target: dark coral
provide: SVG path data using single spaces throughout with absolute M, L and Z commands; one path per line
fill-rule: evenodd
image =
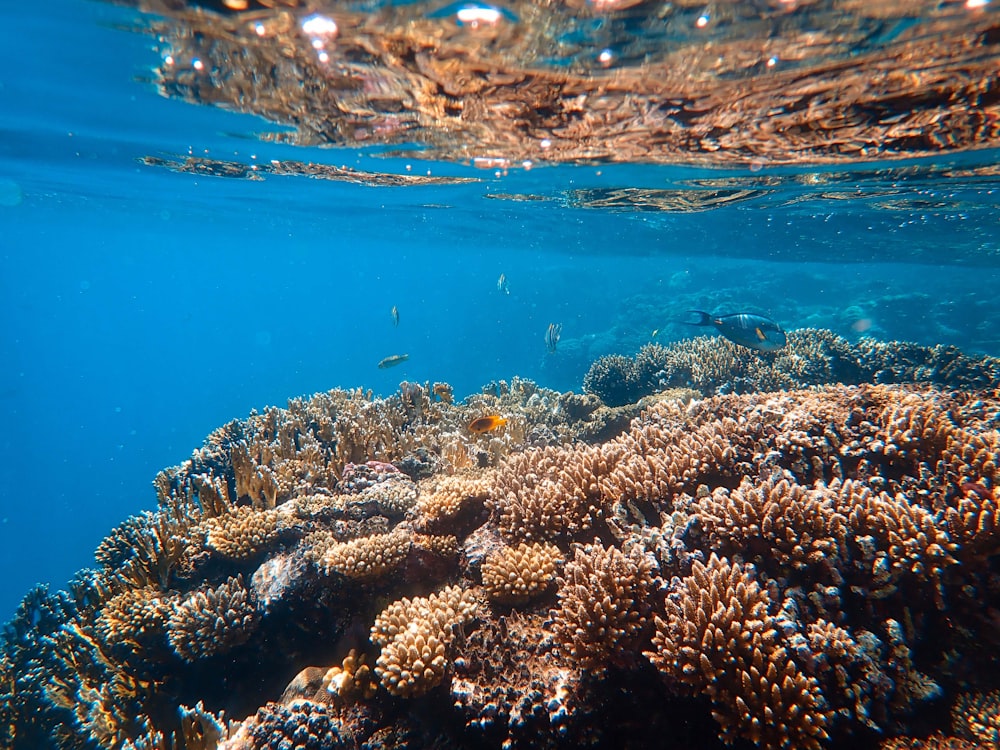
M 705 394 L 758 392 L 826 384 L 895 383 L 927 383 L 954 388 L 974 389 L 987 387 L 1000 377 L 1000 362 L 996 358 L 967 356 L 954 347 L 921 345 L 863 339 L 855 345 L 825 329 L 801 329 L 788 332 L 786 347 L 778 352 L 757 352 L 746 349 L 719 336 L 678 341 L 667 346 L 645 345 L 633 359 L 617 355 L 609 355 L 594 362 L 584 379 L 584 390 L 599 396 L 607 405 L 621 405 L 670 387 L 693 388 Z
M 270 702 L 258 709 L 252 720 L 250 733 L 252 750 L 338 750 L 351 746 L 341 736 L 338 722 L 333 718 L 325 705 L 309 701 L 299 700 L 287 705 Z

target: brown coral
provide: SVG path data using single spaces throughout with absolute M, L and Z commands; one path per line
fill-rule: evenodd
M 944 569 L 955 562 L 951 554 L 955 548 L 947 533 L 936 525 L 933 514 L 902 495 L 891 497 L 886 492 L 874 493 L 865 485 L 849 480 L 843 483 L 835 482 L 830 487 L 837 510 L 846 516 L 852 542 L 858 549 L 854 556 L 856 563 L 868 569 L 874 582 L 873 591 L 892 584 L 905 573 L 926 577 L 937 585 Z
M 772 602 L 767 592 L 753 578 L 753 566 L 733 564 L 712 554 L 706 565 L 695 561 L 691 575 L 682 580 L 679 587 L 666 601 L 665 618 L 655 617 L 654 651 L 646 653 L 651 662 L 672 680 L 713 698 L 713 715 L 721 726 L 721 737 L 728 742 L 743 736 L 766 748 L 800 747 L 817 750 L 828 735 L 826 729 L 831 717 L 815 678 L 805 676 L 781 644 L 776 619 L 768 613 Z
M 359 654 L 355 649 L 351 649 L 340 665 L 330 668 L 322 678 L 322 686 L 331 696 L 335 703 L 342 705 L 360 700 L 370 699 L 375 693 L 377 686 L 377 682 L 371 669 L 366 662 L 365 654 Z
M 400 565 L 410 550 L 411 542 L 406 533 L 398 530 L 383 534 L 375 534 L 346 542 L 331 544 L 320 558 L 320 566 L 327 574 L 337 573 L 351 579 L 365 581 L 374 580 L 382 577 Z
M 768 480 L 757 485 L 745 477 L 737 489 L 718 488 L 694 501 L 691 509 L 698 519 L 713 548 L 729 551 L 745 550 L 754 555 L 773 556 L 779 564 L 799 568 L 822 563 L 833 564 L 847 532 L 845 516 L 837 511 L 829 494 L 819 490 L 810 490 L 785 479 L 778 481 Z
M 574 551 L 574 558 L 566 564 L 563 576 L 559 578 L 559 606 L 554 615 L 556 633 L 567 649 L 585 668 L 601 670 L 611 664 L 628 658 L 648 620 L 652 606 L 651 597 L 656 588 L 653 561 L 637 547 L 627 554 L 614 547 L 605 547 L 597 542 L 584 546 L 577 546 Z
M 234 559 L 247 559 L 264 550 L 287 530 L 279 510 L 274 509 L 263 511 L 257 510 L 249 506 L 239 506 L 229 513 L 207 519 L 202 526 L 206 536 L 206 546 L 223 556 Z
M 128 588 L 107 600 L 96 618 L 95 629 L 100 641 L 124 656 L 142 655 L 147 649 L 166 644 L 166 626 L 173 604 L 171 598 L 155 587 Z
M 393 603 L 378 615 L 371 629 L 371 641 L 381 647 L 375 670 L 383 687 L 395 695 L 411 697 L 425 693 L 442 682 L 449 663 L 448 647 L 452 642 L 454 628 L 475 615 L 477 599 L 473 591 L 451 586 L 427 597 L 411 599 L 405 598 Z
M 454 520 L 461 512 L 472 506 L 482 506 L 489 494 L 490 484 L 488 476 L 476 475 L 457 475 L 426 480 L 421 484 L 419 496 L 416 503 L 417 524 L 423 527 L 430 528 L 443 526 Z
M 555 582 L 557 565 L 562 562 L 562 553 L 555 545 L 542 543 L 522 543 L 515 547 L 504 547 L 488 556 L 482 564 L 482 577 L 487 596 L 492 600 L 501 603 L 515 605 L 523 604 L 533 598 L 545 593 Z
M 177 654 L 187 661 L 193 661 L 228 651 L 244 643 L 250 638 L 258 624 L 260 617 L 241 576 L 231 577 L 224 583 L 214 588 L 208 587 L 195 591 L 177 605 L 168 620 L 168 639 Z
M 510 540 L 541 541 L 573 537 L 592 528 L 602 514 L 600 478 L 606 476 L 615 457 L 615 449 L 607 450 L 603 447 L 576 446 L 571 448 L 549 447 L 510 456 L 498 470 L 492 497 L 494 505 L 500 510 L 498 524 L 502 534 Z

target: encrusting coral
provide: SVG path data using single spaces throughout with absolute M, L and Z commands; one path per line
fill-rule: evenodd
M 386 400 L 353 390 L 321 394 L 223 426 L 186 462 L 156 477 L 160 508 L 123 521 L 96 550 L 97 567 L 79 573 L 66 592 L 31 591 L 0 639 L 0 747 L 16 750 L 260 750 L 275 747 L 529 747 L 718 748 L 731 741 L 766 748 L 956 747 L 992 741 L 1000 654 L 1000 532 L 996 527 L 1000 399 L 997 389 L 968 390 L 992 365 L 948 351 L 865 347 L 865 359 L 831 335 L 806 331 L 789 336 L 801 361 L 762 357 L 755 364 L 723 345 L 694 379 L 716 395 L 659 393 L 622 409 L 632 422 L 613 420 L 595 398 L 553 393 L 519 379 L 457 402 L 442 389 L 410 383 Z M 869 373 L 885 380 L 923 373 L 919 358 L 950 366 L 960 388 L 872 383 L 743 394 L 746 388 Z M 638 369 L 670 383 L 661 364 L 683 350 L 657 346 L 643 353 Z M 504 413 L 512 429 L 496 435 L 473 435 L 465 426 L 484 413 Z

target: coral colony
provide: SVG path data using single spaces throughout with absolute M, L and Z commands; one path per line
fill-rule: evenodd
M 634 358 L 608 357 L 593 364 L 583 395 L 549 391 L 523 380 L 497 383 L 457 404 L 446 384 L 405 384 L 390 398 L 336 389 L 221 426 L 187 461 L 156 476 L 159 510 L 127 519 L 97 548 L 95 569 L 81 571 L 66 592 L 31 591 L 5 630 L 0 653 L 0 746 L 14 750 L 326 750 L 334 748 L 576 748 L 966 748 L 992 746 L 1000 731 L 1000 530 L 996 522 L 1000 457 L 998 360 L 969 357 L 952 348 L 863 342 L 854 346 L 823 330 L 791 331 L 784 351 L 753 355 L 718 337 L 646 347 Z M 466 425 L 483 413 L 505 416 L 503 428 L 474 435 Z

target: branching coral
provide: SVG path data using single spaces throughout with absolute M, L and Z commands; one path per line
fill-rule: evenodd
M 752 566 L 736 565 L 712 555 L 706 564 L 695 562 L 692 572 L 666 600 L 665 617 L 655 617 L 654 650 L 647 653 L 648 659 L 672 681 L 712 698 L 714 716 L 721 726 L 721 736 L 729 742 L 743 736 L 766 748 L 819 748 L 828 735 L 826 728 L 831 718 L 816 679 L 806 676 L 781 644 L 777 620 L 768 612 L 772 602 L 767 592 L 754 580 Z
M 555 545 L 543 543 L 521 544 L 516 547 L 505 547 L 490 555 L 482 564 L 483 583 L 487 596 L 493 601 L 514 605 L 523 604 L 547 591 L 555 583 L 557 566 L 562 562 L 562 553 Z
M 249 506 L 241 506 L 226 514 L 209 518 L 201 525 L 204 530 L 206 547 L 225 557 L 236 559 L 247 559 L 264 550 L 287 531 L 286 523 L 279 511 L 275 509 L 263 511 L 259 511 Z
M 712 397 L 680 403 L 671 396 L 621 408 L 635 419 L 617 435 L 572 444 L 581 420 L 600 418 L 595 399 L 560 395 L 517 381 L 492 387 L 462 403 L 450 403 L 411 383 L 388 401 L 357 392 L 331 392 L 224 426 L 187 462 L 158 476 L 159 510 L 127 520 L 99 547 L 97 569 L 83 573 L 65 594 L 32 593 L 0 640 L 0 744 L 13 750 L 58 747 L 212 750 L 214 718 L 222 706 L 249 716 L 219 748 L 253 749 L 256 706 L 296 729 L 295 699 L 323 703 L 338 739 L 359 746 L 406 739 L 414 748 L 439 741 L 459 745 L 568 747 L 612 737 L 590 729 L 601 723 L 627 746 L 647 746 L 686 704 L 677 695 L 701 696 L 715 714 L 695 715 L 672 747 L 744 739 L 768 748 L 835 746 L 873 736 L 942 730 L 940 712 L 914 710 L 957 684 L 994 687 L 1000 595 L 996 572 L 997 395 L 885 384 Z M 483 440 L 467 435 L 468 413 L 509 413 L 517 428 Z M 237 485 L 233 457 L 274 480 L 273 498 L 247 474 Z M 265 716 L 266 743 L 297 742 Z M 789 360 L 782 371 L 813 377 L 827 369 Z M 360 653 L 364 627 L 373 621 L 371 668 Z M 449 476 L 452 446 L 470 459 L 465 471 Z M 837 340 L 812 335 L 811 342 L 838 355 Z M 178 709 L 204 698 L 203 720 Z M 652 346 L 643 353 L 645 368 L 667 355 Z M 300 665 L 329 663 L 357 647 L 334 669 Z
M 448 648 L 454 638 L 454 628 L 474 616 L 478 600 L 474 592 L 453 585 L 427 597 L 411 599 L 405 598 L 394 603 L 380 613 L 371 629 L 371 640 L 382 648 L 374 669 L 383 687 L 393 694 L 410 698 L 425 693 L 442 682 L 449 664 Z
M 371 669 L 368 665 L 364 654 L 359 654 L 356 649 L 351 649 L 349 653 L 342 661 L 340 665 L 330 668 L 325 674 L 322 681 L 322 686 L 330 695 L 335 703 L 342 704 L 349 703 L 359 700 L 370 699 L 375 693 L 377 686 L 377 682 Z
M 713 548 L 728 554 L 739 551 L 752 556 L 774 557 L 779 565 L 796 568 L 822 564 L 834 565 L 847 532 L 846 518 L 834 508 L 833 498 L 821 490 L 809 490 L 787 480 L 769 480 L 757 485 L 745 477 L 737 489 L 717 488 L 713 493 L 698 497 L 691 508 Z
M 341 735 L 339 724 L 324 705 L 310 701 L 300 700 L 287 706 L 275 703 L 269 703 L 258 710 L 252 721 L 252 727 L 249 732 L 252 739 L 251 750 L 270 750 L 274 748 L 300 748 L 312 750 L 336 750 L 350 746 Z
M 399 530 L 384 534 L 375 534 L 346 542 L 331 544 L 320 559 L 320 566 L 327 574 L 336 573 L 355 580 L 374 580 L 382 577 L 402 563 L 410 549 L 411 541 L 406 534 Z
M 445 526 L 454 521 L 459 514 L 473 507 L 481 507 L 489 495 L 490 487 L 489 477 L 478 475 L 457 475 L 425 480 L 421 486 L 415 509 L 418 526 L 429 528 Z
M 177 605 L 171 614 L 167 626 L 169 643 L 181 658 L 187 661 L 194 661 L 227 651 L 247 641 L 258 624 L 260 616 L 243 581 L 241 574 L 214 588 L 208 587 L 195 591 Z
M 604 670 L 608 665 L 623 661 L 632 653 L 647 622 L 653 605 L 652 599 L 657 587 L 654 562 L 637 547 L 627 555 L 615 547 L 605 547 L 596 542 L 589 545 L 575 547 L 573 559 L 566 563 L 564 573 L 559 579 L 559 608 L 553 612 L 556 634 L 575 659 L 587 669 Z
M 498 470 L 492 497 L 493 503 L 500 511 L 498 523 L 501 531 L 507 538 L 529 541 L 543 541 L 574 536 L 590 530 L 602 513 L 600 479 L 607 475 L 617 453 L 616 449 L 606 450 L 602 446 L 592 447 L 583 446 L 570 448 L 550 447 L 511 456 Z

